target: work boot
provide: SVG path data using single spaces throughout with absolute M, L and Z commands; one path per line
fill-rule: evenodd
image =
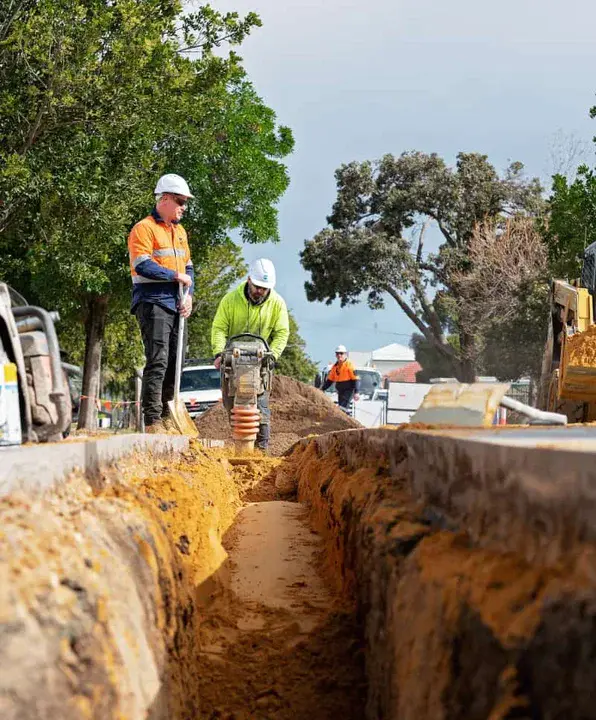
M 162 421 L 160 420 L 145 426 L 145 433 L 150 434 L 164 434 L 167 432 L 165 427 Z
M 268 455 L 269 454 L 268 449 L 268 442 L 261 442 L 257 441 L 254 448 L 264 455 Z

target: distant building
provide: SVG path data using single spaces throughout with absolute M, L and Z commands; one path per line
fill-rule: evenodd
M 415 361 L 415 353 L 410 347 L 394 343 L 369 352 L 355 351 L 349 351 L 349 357 L 355 367 L 375 367 L 383 376 L 393 370 L 399 369 Z
M 422 366 L 418 362 L 414 361 L 407 364 L 400 368 L 389 371 L 382 377 L 389 382 L 410 383 L 415 383 L 417 373 L 422 370 Z
M 415 361 L 415 353 L 411 348 L 397 343 L 394 343 L 372 351 L 372 364 L 382 375 L 394 370 L 402 368 Z

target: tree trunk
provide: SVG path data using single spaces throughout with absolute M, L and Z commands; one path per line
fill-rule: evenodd
M 86 333 L 85 353 L 82 392 L 83 397 L 80 405 L 78 421 L 78 429 L 95 430 L 97 426 L 97 399 L 99 395 L 102 347 L 108 306 L 108 296 L 92 296 L 88 299 L 85 325 Z
M 471 383 L 475 382 L 476 372 L 476 345 L 474 336 L 462 330 L 459 334 L 460 342 L 460 348 L 461 356 L 459 378 L 460 382 Z

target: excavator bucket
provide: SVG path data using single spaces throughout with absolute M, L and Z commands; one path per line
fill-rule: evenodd
M 427 394 L 418 410 L 411 418 L 410 423 L 419 423 L 429 425 L 469 426 L 492 426 L 494 416 L 504 396 L 509 388 L 509 384 L 493 383 L 476 383 L 470 384 L 446 383 L 434 385 Z
M 564 337 L 559 374 L 559 396 L 564 399 L 575 400 L 590 402 L 596 401 L 596 325 L 591 325 L 587 330 Z

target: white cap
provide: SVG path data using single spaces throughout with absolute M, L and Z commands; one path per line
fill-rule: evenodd
M 154 194 L 157 195 L 164 193 L 169 193 L 176 194 L 190 198 L 194 197 L 191 193 L 187 182 L 180 176 L 176 174 L 167 174 L 160 177 L 155 188 Z
M 276 273 L 274 265 L 271 260 L 265 258 L 261 258 L 254 261 L 251 265 L 249 271 L 249 277 L 253 284 L 257 286 L 270 289 L 274 288 L 276 281 Z
M 335 353 L 347 353 L 347 350 L 345 346 L 343 345 L 338 345 L 335 350 Z

